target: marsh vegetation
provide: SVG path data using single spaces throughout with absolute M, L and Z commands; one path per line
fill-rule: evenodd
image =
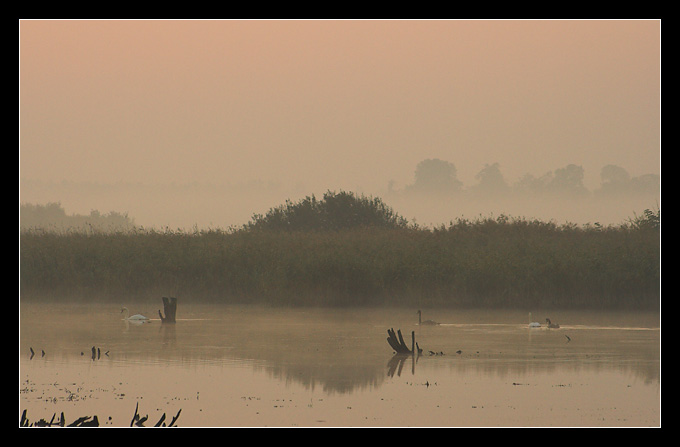
M 109 300 L 122 295 L 140 299 L 170 294 L 198 301 L 284 305 L 340 306 L 371 305 L 463 306 L 467 307 L 658 308 L 660 289 L 660 211 L 648 210 L 617 226 L 563 224 L 505 216 L 460 219 L 432 228 L 422 228 L 398 215 L 381 200 L 344 192 L 329 192 L 321 199 L 310 197 L 276 207 L 239 228 L 182 231 L 135 228 L 125 231 L 48 231 L 37 229 L 22 232 L 20 239 L 20 282 L 22 299 L 60 297 Z

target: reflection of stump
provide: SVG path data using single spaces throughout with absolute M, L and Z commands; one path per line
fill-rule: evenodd
M 177 298 L 173 297 L 167 298 L 169 297 L 162 297 L 164 307 L 165 317 L 162 315 L 160 310 L 158 311 L 161 319 L 162 323 L 176 323 L 176 318 Z

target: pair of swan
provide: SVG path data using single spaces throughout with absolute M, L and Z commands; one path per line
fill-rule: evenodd
M 128 321 L 144 323 L 142 322 L 149 322 L 150 320 L 149 318 L 140 314 L 136 314 L 131 316 L 130 317 L 128 308 L 124 307 L 121 309 L 121 313 L 125 314 L 124 319 L 124 320 Z
M 546 318 L 547 327 L 550 328 L 560 328 L 560 325 L 556 323 L 552 323 L 550 319 Z M 530 322 L 529 325 L 530 328 L 540 328 L 541 324 L 539 322 Z M 530 321 L 531 321 L 531 313 L 529 313 L 529 317 Z
M 418 325 L 439 325 L 439 323 L 433 320 L 428 320 L 422 321 L 422 313 L 420 309 L 417 312 L 419 320 L 418 321 Z M 556 323 L 552 323 L 552 321 L 548 318 L 546 318 L 546 323 L 548 328 L 560 328 L 560 325 Z M 531 321 L 531 313 L 529 313 L 529 317 L 530 321 L 529 326 L 531 328 L 539 328 L 542 326 L 541 323 Z

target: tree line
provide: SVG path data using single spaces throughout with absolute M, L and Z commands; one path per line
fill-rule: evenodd
M 103 214 L 96 210 L 92 210 L 89 215 L 72 214 L 68 216 L 61 204 L 57 202 L 51 202 L 43 205 L 24 203 L 20 204 L 20 231 L 26 231 L 32 229 L 39 229 L 49 231 L 107 232 L 128 231 L 135 227 L 134 220 L 126 214 L 113 211 Z
M 466 188 L 457 176 L 457 169 L 453 163 L 435 158 L 423 160 L 416 166 L 414 182 L 399 190 L 394 189 L 394 182 L 388 183 L 388 194 L 413 194 L 442 195 L 466 192 L 481 196 L 496 196 L 513 193 L 519 195 L 531 196 L 557 194 L 580 197 L 591 194 L 606 196 L 621 194 L 651 194 L 660 192 L 660 177 L 655 174 L 646 174 L 633 177 L 622 167 L 611 164 L 604 166 L 600 173 L 600 188 L 590 192 L 584 185 L 585 170 L 581 165 L 572 164 L 550 171 L 539 177 L 530 174 L 526 174 L 513 183 L 508 182 L 501 171 L 499 163 L 486 164 L 475 176 L 477 183 Z

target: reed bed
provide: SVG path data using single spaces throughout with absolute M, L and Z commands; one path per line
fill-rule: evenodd
M 456 221 L 430 230 L 407 225 L 387 227 L 371 226 L 295 231 L 263 228 L 253 225 L 231 230 L 181 231 L 135 230 L 115 233 L 26 231 L 20 234 L 20 277 L 21 299 L 84 300 L 158 300 L 161 295 L 175 295 L 184 300 L 295 306 L 443 306 L 533 308 L 658 308 L 660 304 L 660 228 L 645 215 L 622 225 L 610 227 L 565 225 L 505 216 Z

